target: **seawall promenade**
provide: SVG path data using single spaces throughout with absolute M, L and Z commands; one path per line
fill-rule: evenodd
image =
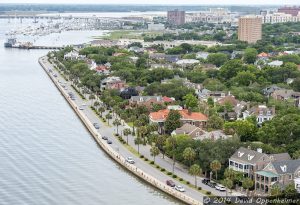
M 58 80 L 54 77 L 50 71 L 52 69 L 49 65 L 51 64 L 48 60 L 46 56 L 39 58 L 39 63 L 48 75 L 52 81 L 61 93 L 72 108 L 78 116 L 89 131 L 95 140 L 102 149 L 113 159 L 117 162 L 123 167 L 135 175 L 147 182 L 153 186 L 170 195 L 185 203 L 193 205 L 202 205 L 203 203 L 190 197 L 183 193 L 179 192 L 172 188 L 168 186 L 163 182 L 159 180 L 153 176 L 147 173 L 143 170 L 139 168 L 132 164 L 127 163 L 124 157 L 107 144 L 106 141 L 101 138 L 101 136 L 91 122 L 84 113 L 85 112 L 81 111 L 73 100 L 71 100 L 67 92 L 61 85 Z

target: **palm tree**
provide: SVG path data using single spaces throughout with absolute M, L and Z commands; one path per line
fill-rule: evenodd
M 117 137 L 119 135 L 118 128 L 121 124 L 121 121 L 117 118 L 113 121 L 113 125 L 116 126 L 117 130 Z
M 105 113 L 105 108 L 103 106 L 99 108 L 98 109 L 98 110 L 100 114 L 101 118 L 104 111 Z
M 101 104 L 97 101 L 95 102 L 94 103 L 94 107 L 96 108 Z
M 176 161 L 175 157 L 176 151 L 177 141 L 176 137 L 170 136 L 166 141 L 166 149 L 169 150 L 170 154 L 172 154 L 173 164 L 172 168 L 172 172 L 174 175 L 175 163 L 176 163 L 175 159 Z
M 253 187 L 254 183 L 252 179 L 251 181 L 251 178 L 247 177 L 248 178 L 243 179 L 242 183 L 242 187 L 247 190 L 247 197 L 249 193 L 249 188 Z
M 128 135 L 132 134 L 131 133 L 131 130 L 129 128 L 125 128 L 123 131 L 123 135 L 126 136 L 127 140 L 127 145 L 128 143 Z
M 147 127 L 146 126 L 142 126 L 138 128 L 138 134 L 143 140 L 143 144 L 146 145 L 146 136 L 145 136 L 148 132 Z
M 164 159 L 165 151 L 165 147 L 164 147 L 166 143 L 167 136 L 165 135 L 158 135 L 155 142 L 156 146 L 159 148 L 163 155 L 163 159 Z
M 109 126 L 109 120 L 112 119 L 112 115 L 109 113 L 108 112 L 105 116 L 105 117 L 107 120 Z
M 159 156 L 160 151 L 159 150 L 156 146 L 152 146 L 150 150 L 151 156 L 153 156 L 153 160 L 155 164 L 155 158 L 158 154 Z
M 228 193 L 227 191 L 227 188 L 230 189 L 233 187 L 233 181 L 231 179 L 227 178 L 223 180 L 223 184 L 226 188 L 226 198 Z
M 89 96 L 89 100 L 92 100 L 92 104 L 95 98 L 95 95 L 92 94 Z
M 212 171 L 215 171 L 216 177 L 216 181 L 217 179 L 217 170 L 218 172 L 221 168 L 221 163 L 217 160 L 215 160 L 210 163 L 210 167 Z
M 143 143 L 143 142 L 140 136 L 137 136 L 134 141 L 134 142 L 138 147 L 138 155 L 139 153 L 139 145 Z
M 202 171 L 201 167 L 197 164 L 193 164 L 190 168 L 189 170 L 189 174 L 190 174 L 195 177 L 195 187 L 197 187 L 197 176 L 201 176 L 200 175 Z
M 187 147 L 183 152 L 183 156 L 184 160 L 188 161 L 190 167 L 191 165 L 194 160 L 196 156 L 196 154 L 194 150 L 195 149 L 190 148 L 192 147 Z

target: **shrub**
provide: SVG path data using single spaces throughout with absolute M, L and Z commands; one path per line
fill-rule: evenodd
M 198 187 L 198 190 L 202 190 L 202 187 Z
M 140 155 L 140 158 L 144 158 L 144 155 Z
M 183 181 L 183 178 L 179 178 L 179 181 Z
M 207 195 L 211 195 L 211 192 L 210 191 L 206 191 L 206 192 Z
M 172 175 L 172 172 L 167 172 L 167 175 Z
M 116 132 L 115 136 L 119 136 L 118 132 L 117 134 Z
M 189 185 L 191 183 L 188 181 L 186 181 L 186 184 Z
M 160 168 L 160 166 L 158 165 L 156 165 L 156 168 Z
M 173 178 L 177 178 L 177 175 L 175 174 L 172 175 Z
M 144 158 L 145 161 L 148 161 L 148 158 Z
M 161 171 L 164 172 L 165 170 L 165 168 L 161 168 Z

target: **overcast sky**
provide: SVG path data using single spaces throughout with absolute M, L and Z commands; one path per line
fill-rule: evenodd
M 263 4 L 292 5 L 300 5 L 300 1 L 298 0 L 149 0 L 95 0 L 0 0 L 0 3 L 48 3 L 59 4 L 63 3 L 78 4 L 183 4 L 181 5 L 188 4 L 211 4 L 209 5 L 216 4 L 237 4 L 250 5 L 259 4 Z

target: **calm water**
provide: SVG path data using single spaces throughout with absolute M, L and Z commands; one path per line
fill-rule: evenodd
M 81 204 L 88 205 L 103 205 L 110 204 L 114 205 L 141 204 L 149 205 L 158 204 L 177 204 L 171 198 L 145 184 L 125 171 L 107 157 L 97 145 L 50 80 L 38 64 L 36 59 L 48 51 L 42 50 L 26 50 L 6 49 L 2 46 L 5 38 L 4 34 L 12 24 L 8 24 L 6 20 L 0 20 L 0 132 L 0 205 L 17 205 L 21 204 L 40 205 L 60 204 L 67 205 Z M 55 35 L 44 37 L 37 40 L 38 43 L 53 44 L 66 39 L 72 43 L 79 43 L 87 40 L 88 36 L 94 35 L 95 32 L 71 32 L 62 34 L 59 38 Z

